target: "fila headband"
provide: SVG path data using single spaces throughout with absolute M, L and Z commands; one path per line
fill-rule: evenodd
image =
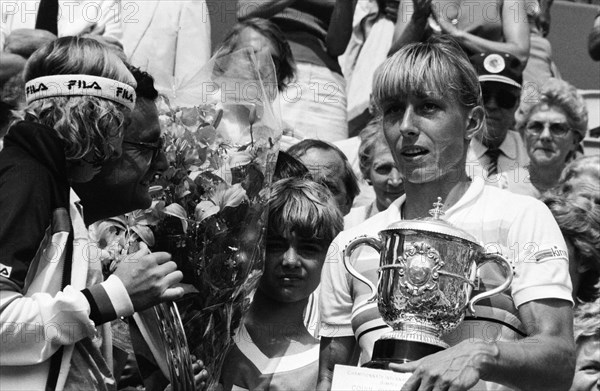
M 134 109 L 136 98 L 135 89 L 129 85 L 112 79 L 89 75 L 84 75 L 77 74 L 73 75 L 54 75 L 41 77 L 28 81 L 25 86 L 26 102 L 28 104 L 34 101 L 45 98 L 63 96 L 95 96 L 101 98 L 107 99 L 125 106 L 132 110 Z

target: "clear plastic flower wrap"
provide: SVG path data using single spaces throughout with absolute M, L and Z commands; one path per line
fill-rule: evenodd
M 173 389 L 188 389 L 190 362 L 176 327 L 167 323 L 177 323 L 177 316 L 181 317 L 189 352 L 203 361 L 209 375 L 207 389 L 216 389 L 225 354 L 233 342 L 233 334 L 246 312 L 263 270 L 268 192 L 277 157 L 282 126 L 279 111 L 272 108 L 277 86 L 271 57 L 245 49 L 231 53 L 218 54 L 195 76 L 169 87 L 161 86 L 158 106 L 169 168 L 156 179 L 151 190 L 154 201 L 150 210 L 130 212 L 126 217 L 109 220 L 104 228 L 121 225 L 122 232 L 127 232 L 125 243 L 140 240 L 146 242 L 153 251 L 168 251 L 183 273 L 187 294 L 173 306 L 164 304 L 136 315 L 136 321 L 145 339 L 132 338 L 135 351 L 151 351 L 163 373 L 170 378 Z M 145 342 L 151 346 L 139 346 Z M 182 377 L 179 382 L 173 377 Z

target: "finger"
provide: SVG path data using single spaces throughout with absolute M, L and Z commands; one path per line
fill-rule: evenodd
M 199 375 L 201 380 L 203 381 L 208 379 L 208 371 L 205 369 L 203 369 L 200 373 Z
M 417 369 L 419 365 L 419 361 L 412 361 L 414 362 L 404 363 L 405 364 L 391 363 L 389 365 L 389 369 L 391 369 L 394 371 L 404 373 L 409 372 L 413 372 Z
M 168 262 L 154 266 L 158 269 L 156 269 L 157 273 L 161 274 L 161 275 L 165 276 L 173 272 L 177 271 L 177 265 L 176 263 L 172 261 L 168 261 Z
M 195 376 L 197 376 L 199 375 L 201 371 L 201 368 L 197 363 L 193 363 L 192 366 L 193 372 Z
M 406 381 L 401 389 L 401 391 L 415 391 L 419 390 L 420 391 L 419 387 L 421 383 L 421 379 L 417 376 L 413 375 Z
M 164 293 L 161 296 L 161 301 L 174 301 L 182 297 L 184 292 L 184 291 L 181 287 L 177 287 L 175 288 L 170 288 L 166 289 Z
M 163 286 L 165 289 L 172 288 L 176 288 L 176 287 L 182 291 L 182 292 L 186 292 L 182 286 L 175 286 L 182 280 L 183 276 L 182 272 L 178 270 L 174 270 L 172 271 L 164 274 L 164 277 L 162 281 Z
M 163 264 L 171 260 L 171 254 L 170 254 L 166 252 L 154 252 L 156 253 L 152 253 L 151 255 L 158 265 Z
M 135 253 L 129 254 L 125 259 L 129 262 L 134 262 L 151 253 L 148 247 L 144 242 L 140 242 L 139 244 L 139 248 Z

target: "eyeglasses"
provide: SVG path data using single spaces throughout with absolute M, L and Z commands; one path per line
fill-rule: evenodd
M 152 151 L 152 160 L 156 160 L 163 149 L 164 145 L 164 138 L 161 137 L 158 141 L 151 143 L 135 141 L 127 140 L 123 140 L 123 143 L 126 144 L 144 148 Z
M 526 124 L 526 130 L 531 134 L 538 136 L 542 134 L 545 128 L 548 127 L 552 135 L 556 137 L 563 137 L 567 135 L 571 129 L 567 124 L 563 123 L 551 123 L 545 122 L 533 121 Z
M 489 102 L 492 97 L 494 98 L 497 105 L 501 108 L 505 109 L 509 109 L 514 108 L 519 98 L 519 96 L 509 91 L 501 89 L 487 89 L 483 88 L 482 91 L 482 95 L 485 105 Z

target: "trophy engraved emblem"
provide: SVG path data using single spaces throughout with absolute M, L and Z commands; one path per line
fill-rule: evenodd
M 434 299 L 437 293 L 439 273 L 439 269 L 445 265 L 440 258 L 439 252 L 424 242 L 412 243 L 405 256 L 399 257 L 400 263 L 399 274 L 402 279 L 401 285 L 405 294 L 415 299 L 425 301 L 429 301 Z
M 355 239 L 344 249 L 344 265 L 351 275 L 369 286 L 372 292 L 369 301 L 376 301 L 382 318 L 394 330 L 381 336 L 374 346 L 372 360 L 364 366 L 386 369 L 390 362 L 404 362 L 413 361 L 449 347 L 440 337 L 462 323 L 467 308 L 475 315 L 474 304 L 481 300 L 501 293 L 510 287 L 513 275 L 512 267 L 508 261 L 498 254 L 488 254 L 473 236 L 441 219 L 443 204 L 440 197 L 429 212 L 432 218 L 399 221 L 379 232 L 379 238 L 364 236 Z M 377 286 L 354 269 L 350 257 L 354 250 L 363 244 L 374 248 L 380 255 Z M 476 283 L 478 268 L 491 261 L 499 266 L 505 278 L 504 282 L 498 287 L 469 299 Z

